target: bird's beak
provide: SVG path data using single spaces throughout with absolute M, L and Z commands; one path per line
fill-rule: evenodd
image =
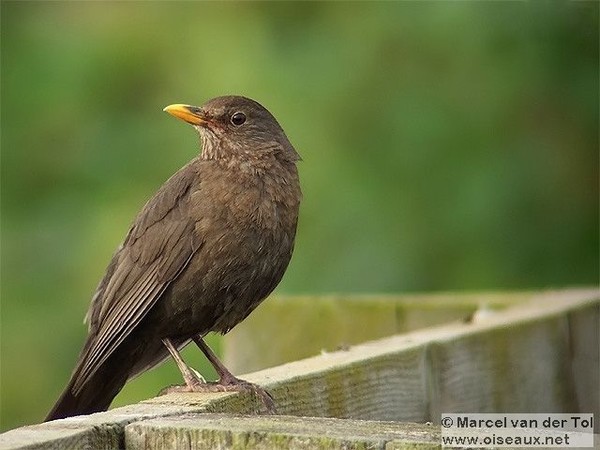
M 171 104 L 162 110 L 193 125 L 205 125 L 209 122 L 202 114 L 201 109 L 197 107 L 183 104 Z

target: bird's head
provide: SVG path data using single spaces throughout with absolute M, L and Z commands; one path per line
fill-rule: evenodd
M 279 159 L 294 162 L 300 159 L 278 122 L 269 111 L 257 102 L 248 98 L 240 96 L 225 96 L 212 99 L 199 107 L 183 104 L 174 104 L 168 106 L 163 110 L 193 125 L 199 132 L 202 145 L 202 159 L 238 158 L 243 159 L 258 159 L 266 157 L 275 157 Z

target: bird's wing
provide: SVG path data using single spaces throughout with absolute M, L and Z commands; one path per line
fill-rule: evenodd
M 170 178 L 140 212 L 123 243 L 114 256 L 95 294 L 86 318 L 89 322 L 90 336 L 80 358 L 77 379 L 73 387 L 75 394 L 140 322 L 172 281 L 178 276 L 201 245 L 200 240 L 194 232 L 194 222 L 188 213 L 189 191 L 197 175 L 194 164 L 190 163 Z

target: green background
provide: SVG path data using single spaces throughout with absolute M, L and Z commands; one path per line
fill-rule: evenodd
M 214 3 L 190 2 L 1 2 L 2 291 L 1 348 L 1 430 L 42 420 L 64 386 L 86 334 L 82 319 L 99 278 L 137 211 L 165 179 L 199 151 L 194 130 L 161 111 L 169 103 L 199 104 L 216 95 L 241 94 L 257 99 L 273 112 L 304 159 L 300 166 L 304 195 L 295 255 L 278 293 L 387 292 L 540 288 L 598 284 L 598 2 L 444 2 Z M 128 384 L 115 403 L 120 405 L 155 395 L 161 387 L 181 380 L 172 362 Z M 185 354 L 189 361 L 210 375 L 198 352 L 191 348 Z

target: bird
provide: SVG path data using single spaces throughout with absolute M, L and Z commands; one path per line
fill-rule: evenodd
M 88 334 L 69 382 L 44 421 L 105 411 L 128 380 L 172 357 L 181 371 L 185 384 L 181 389 L 190 391 L 251 389 L 268 402 L 273 400 L 262 388 L 235 377 L 214 354 L 203 338 L 210 332 L 225 334 L 243 320 L 272 292 L 284 275 L 293 252 L 302 195 L 297 167 L 301 158 L 273 115 L 257 101 L 241 96 L 215 97 L 199 107 L 185 104 L 168 105 L 164 111 L 192 125 L 199 134 L 201 150 L 198 155 L 168 179 L 138 213 L 123 241 L 114 254 L 92 298 L 85 320 L 88 326 Z M 191 341 L 195 342 L 216 370 L 219 377 L 218 383 L 206 383 L 200 374 L 186 364 L 179 353 Z

